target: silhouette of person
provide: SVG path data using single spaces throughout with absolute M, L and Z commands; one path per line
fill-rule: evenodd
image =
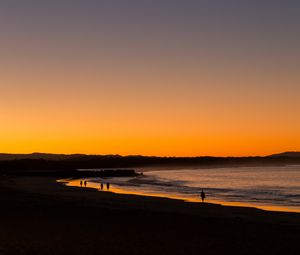
M 80 184 L 81 188 L 83 184 L 82 180 L 81 179 Z
M 103 190 L 103 183 L 100 184 L 101 190 Z
M 85 188 L 87 185 L 87 181 L 84 181 Z
M 111 189 L 110 188 L 110 184 L 108 183 L 105 185 L 107 186 L 107 190 Z
M 200 195 L 201 197 L 203 203 L 204 201 L 206 196 L 204 190 L 203 192 L 203 188 Z

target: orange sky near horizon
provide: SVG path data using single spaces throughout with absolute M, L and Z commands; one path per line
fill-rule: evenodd
M 78 79 L 78 89 L 53 88 L 37 87 L 31 90 L 21 88 L 8 90 L 0 103 L 8 108 L 1 107 L 1 115 L 6 117 L 0 128 L 2 136 L 0 143 L 0 150 L 4 152 L 29 153 L 34 151 L 58 153 L 119 154 L 125 155 L 134 154 L 170 156 L 188 156 L 211 155 L 221 156 L 234 155 L 238 156 L 247 155 L 266 155 L 276 152 L 300 149 L 299 120 L 295 117 L 293 105 L 297 105 L 298 99 L 297 94 L 290 95 L 283 89 L 270 98 L 267 91 L 260 90 L 259 95 L 250 87 L 243 87 L 244 96 L 240 99 L 234 89 L 230 91 L 228 86 L 221 94 L 215 92 L 221 82 L 222 87 L 225 81 L 212 81 L 210 89 L 196 87 L 191 91 L 187 91 L 179 86 L 176 90 L 169 91 L 148 89 L 139 90 L 131 88 L 133 81 L 126 86 L 129 90 L 117 93 L 118 89 L 111 86 L 104 91 L 98 91 L 97 87 L 91 87 L 87 90 L 80 87 L 86 87 L 83 82 Z M 119 84 L 123 82 L 117 77 L 113 77 L 109 84 Z M 94 76 L 95 82 L 101 82 L 101 77 Z M 70 82 L 74 85 L 76 79 L 72 78 Z M 34 84 L 34 80 L 28 79 L 28 83 Z M 58 77 L 55 83 L 59 84 L 60 80 Z M 142 79 L 134 82 L 141 84 Z M 168 78 L 170 83 L 176 82 Z
M 142 0 L 138 9 L 100 4 L 88 2 L 87 6 L 76 6 L 72 9 L 61 6 L 58 10 L 53 2 L 46 6 L 35 4 L 36 12 L 33 16 L 30 4 L 16 10 L 16 6 L 0 6 L 0 33 L 6 35 L 0 43 L 0 112 L 1 116 L 0 135 L 0 152 L 17 153 L 29 153 L 33 152 L 139 155 L 174 156 L 232 156 L 265 155 L 286 151 L 300 151 L 300 100 L 299 49 L 300 37 L 293 29 L 300 16 L 291 5 L 286 7 L 287 16 L 279 20 L 275 14 L 284 13 L 285 9 L 275 7 L 263 13 L 255 4 L 247 7 L 240 3 L 237 10 L 227 7 L 219 10 L 213 5 L 202 11 L 200 3 L 188 4 L 171 4 L 165 11 L 159 3 L 153 10 L 145 7 Z

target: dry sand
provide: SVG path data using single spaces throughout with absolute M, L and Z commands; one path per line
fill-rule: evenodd
M 0 255 L 7 254 L 139 254 L 240 254 L 299 254 L 298 244 L 300 239 L 300 214 L 264 211 L 255 208 L 222 206 L 213 204 L 187 203 L 178 200 L 115 194 L 108 192 L 99 192 L 93 189 L 84 189 L 73 187 L 67 187 L 57 182 L 52 178 L 40 178 L 0 177 Z

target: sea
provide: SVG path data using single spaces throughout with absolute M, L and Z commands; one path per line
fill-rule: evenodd
M 110 183 L 110 192 L 125 194 L 132 194 L 150 196 L 164 197 L 183 200 L 187 202 L 200 202 L 200 193 L 203 188 L 206 195 L 206 202 L 217 203 L 225 205 L 247 206 L 276 211 L 283 211 L 300 212 L 300 165 L 292 165 L 288 166 L 264 167 L 242 167 L 220 168 L 204 168 L 182 169 L 139 169 L 143 174 L 135 177 L 101 178 L 87 178 L 87 187 L 95 188 L 100 190 L 100 184 L 103 183 L 104 187 L 103 191 L 106 191 L 106 183 Z M 79 186 L 79 180 L 69 180 L 66 185 L 73 186 Z

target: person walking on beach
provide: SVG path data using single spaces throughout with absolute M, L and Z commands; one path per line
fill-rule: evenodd
M 81 179 L 80 184 L 81 188 L 83 184 L 82 180 Z
M 84 181 L 84 185 L 86 188 L 87 184 L 87 181 Z
M 108 183 L 105 185 L 107 186 L 107 190 L 111 189 L 110 188 L 110 184 Z
M 100 186 L 101 190 L 103 190 L 103 183 L 101 183 Z
M 202 202 L 203 204 L 206 196 L 203 190 L 203 188 L 200 195 L 201 196 Z

